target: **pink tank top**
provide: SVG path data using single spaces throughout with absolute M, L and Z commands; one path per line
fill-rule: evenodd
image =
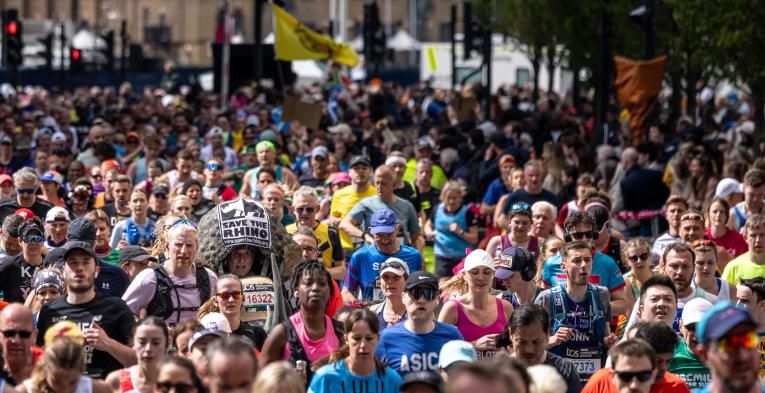
M 498 313 L 497 318 L 494 323 L 485 327 L 482 327 L 472 322 L 464 312 L 462 306 L 459 302 L 455 301 L 458 313 L 456 326 L 462 335 L 465 341 L 472 342 L 484 336 L 492 334 L 503 333 L 506 323 L 501 299 L 496 298 L 497 312 Z
M 290 317 L 292 323 L 299 338 L 308 359 L 312 363 L 321 358 L 330 354 L 339 347 L 339 341 L 335 334 L 331 319 L 325 315 L 325 328 L 326 332 L 324 336 L 318 340 L 311 340 L 308 336 L 300 313 L 298 312 Z M 290 353 L 289 344 L 285 344 L 284 360 L 290 360 Z

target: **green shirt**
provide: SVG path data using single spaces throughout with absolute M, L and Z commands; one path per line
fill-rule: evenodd
M 108 263 L 112 265 L 118 266 L 120 265 L 119 263 L 120 251 L 116 249 L 112 248 L 110 252 L 107 256 L 103 257 L 99 257 L 99 260 Z
M 681 339 L 674 352 L 674 356 L 669 365 L 668 371 L 676 375 L 685 381 L 689 389 L 701 388 L 707 385 L 711 382 L 711 375 L 709 370 L 698 357 L 687 348 L 685 341 Z

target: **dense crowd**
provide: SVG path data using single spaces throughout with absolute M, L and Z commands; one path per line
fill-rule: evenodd
M 627 113 L 612 108 L 602 129 L 596 129 L 592 105 L 586 98 L 575 108 L 570 97 L 548 92 L 534 100 L 531 88 L 506 86 L 491 97 L 491 117 L 483 119 L 474 85 L 455 93 L 433 88 L 427 81 L 407 88 L 374 80 L 367 84 L 349 82 L 333 66 L 326 84 L 284 91 L 248 86 L 237 90 L 223 111 L 216 96 L 171 83 L 166 89 L 82 88 L 69 92 L 32 87 L 0 90 L 0 296 L 1 392 L 102 392 L 524 392 L 765 392 L 765 159 L 760 157 L 765 140 L 750 119 L 756 110 L 746 96 L 716 96 L 711 86 L 700 89 L 700 109 L 691 117 L 671 112 L 662 96 L 644 140 L 634 140 Z M 293 98 L 322 104 L 317 124 L 284 105 Z

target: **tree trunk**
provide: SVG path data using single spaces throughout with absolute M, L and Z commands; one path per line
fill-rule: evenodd
M 760 88 L 752 88 L 752 97 L 754 106 L 753 110 L 755 115 L 754 121 L 755 120 L 756 128 L 761 134 L 764 124 L 765 126 L 765 112 L 763 112 L 763 106 L 765 106 L 765 92 Z
M 556 52 L 555 43 L 553 42 L 547 46 L 546 61 L 547 59 L 548 82 L 547 90 L 548 94 L 553 91 L 554 87 L 554 82 L 555 62 Z
M 539 98 L 539 72 L 541 65 L 542 57 L 542 53 L 541 46 L 536 45 L 532 48 L 532 52 L 531 61 L 532 65 L 534 82 L 533 84 L 532 97 L 533 103 L 535 106 Z

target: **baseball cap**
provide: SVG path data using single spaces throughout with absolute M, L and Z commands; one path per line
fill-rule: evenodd
M 595 225 L 594 230 L 599 232 L 603 229 L 610 219 L 610 215 L 609 211 L 605 205 L 600 202 L 592 202 L 586 205 L 584 210 L 595 219 Z
M 701 319 L 696 330 L 700 342 L 706 344 L 718 340 L 723 337 L 732 329 L 736 326 L 743 323 L 756 327 L 757 323 L 748 310 L 738 307 L 729 301 L 721 301 L 716 304 L 705 313 Z
M 492 258 L 485 250 L 481 249 L 477 249 L 472 251 L 466 256 L 463 271 L 469 271 L 477 267 L 487 267 L 494 271 L 496 270 L 494 266 L 494 262 Z
M 409 290 L 414 288 L 418 286 L 428 286 L 433 288 L 437 290 L 439 287 L 438 283 L 438 279 L 431 273 L 424 271 L 418 271 L 411 274 L 408 278 L 405 283 L 405 290 Z
M 5 133 L 0 133 L 0 144 L 12 144 L 13 142 L 11 137 Z
M 2 184 L 9 181 L 13 184 L 13 180 L 11 176 L 6 174 L 1 174 L 0 177 L 0 184 Z
M 75 218 L 70 224 L 67 231 L 67 241 L 73 241 L 94 242 L 96 237 L 96 230 L 94 225 L 89 221 L 83 218 Z
M 371 167 L 371 163 L 367 157 L 361 155 L 357 155 L 352 157 L 349 163 L 349 167 L 352 167 L 358 164 L 362 164 Z
M 515 272 L 519 272 L 526 268 L 529 263 L 533 263 L 533 259 L 530 253 L 526 249 L 518 247 L 509 247 L 503 251 L 499 258 L 499 260 L 495 274 L 496 279 L 504 280 L 509 279 Z
M 383 208 L 375 211 L 370 220 L 369 229 L 370 233 L 374 235 L 375 234 L 384 233 L 388 234 L 393 232 L 397 225 L 397 218 L 395 214 L 391 209 Z
M 79 250 L 86 252 L 87 254 L 95 259 L 97 259 L 95 254 L 93 250 L 93 244 L 90 242 L 74 240 L 68 240 L 64 246 L 65 252 L 63 256 L 64 262 L 66 259 L 72 252 Z
M 213 127 L 209 130 L 208 131 L 206 135 L 207 138 L 211 138 L 216 136 L 220 136 L 224 134 L 224 133 L 223 129 L 217 126 L 216 126 L 214 127 Z
M 202 318 L 201 318 L 200 322 L 205 329 L 221 331 L 230 334 L 232 331 L 230 324 L 226 317 L 222 314 L 217 312 L 212 312 L 207 314 Z
M 51 140 L 52 143 L 65 142 L 66 140 L 66 136 L 63 132 L 57 131 L 52 135 Z
M 140 140 L 140 135 L 138 132 L 134 131 L 128 131 L 126 134 L 126 139 L 133 139 L 141 141 Z
M 462 340 L 452 340 L 442 346 L 439 356 L 439 368 L 445 369 L 458 363 L 471 363 L 476 361 L 477 357 L 477 353 L 473 345 L 466 341 Z
M 713 304 L 707 300 L 703 298 L 694 298 L 685 304 L 684 309 L 683 307 L 681 318 L 684 326 L 695 324 L 701 321 L 704 315 L 708 310 L 712 308 Z
M 45 182 L 55 182 L 60 185 L 63 183 L 63 177 L 60 173 L 53 171 L 48 171 L 40 177 L 40 181 Z
M 20 208 L 15 211 L 15 214 L 22 216 L 25 219 L 29 219 L 35 217 L 35 214 L 30 209 L 26 208 Z
M 417 371 L 406 374 L 400 387 L 400 391 L 404 391 L 410 387 L 417 384 L 423 384 L 433 388 L 440 393 L 442 390 L 442 379 L 439 375 L 434 372 L 430 371 Z
M 22 239 L 29 235 L 37 234 L 44 237 L 44 229 L 36 222 L 32 221 L 24 224 L 21 228 L 19 232 Z
M 54 270 L 47 269 L 40 271 L 34 276 L 32 286 L 34 288 L 34 292 L 37 293 L 40 289 L 47 288 L 55 288 L 59 290 L 63 295 L 64 291 L 64 283 L 63 279 L 59 273 Z
M 507 154 L 500 156 L 499 163 L 499 167 L 501 167 L 509 163 L 513 165 L 516 165 L 516 161 L 513 155 Z
M 246 126 L 248 127 L 252 126 L 257 127 L 260 125 L 260 121 L 258 116 L 253 114 L 250 115 L 246 117 Z
M 335 185 L 339 184 L 340 183 L 350 183 L 352 182 L 350 177 L 348 173 L 346 172 L 337 172 L 332 175 L 330 184 Z
M 270 129 L 266 129 L 259 134 L 258 140 L 261 141 L 268 141 L 273 142 L 277 141 L 278 138 L 276 132 Z
M 432 139 L 432 138 L 425 136 L 427 137 L 422 137 L 417 139 L 415 142 L 415 150 L 420 150 L 426 148 L 433 149 L 435 148 L 435 144 Z
M 110 160 L 106 160 L 101 163 L 101 169 L 103 174 L 105 174 L 111 170 L 116 169 L 121 172 L 121 167 L 119 163 L 115 160 L 109 159 Z
M 188 347 L 189 351 L 191 351 L 196 343 L 200 342 L 200 340 L 206 337 L 219 338 L 221 339 L 226 337 L 226 333 L 222 331 L 218 330 L 210 329 L 202 329 L 195 332 L 189 342 Z
M 312 149 L 311 153 L 311 157 L 321 157 L 325 159 L 328 157 L 329 153 L 326 147 L 324 146 L 317 146 Z
M 399 258 L 394 257 L 390 257 L 383 262 L 380 266 L 379 271 L 379 276 L 381 276 L 387 272 L 391 272 L 399 276 L 409 276 L 409 269 L 407 263 Z
M 161 194 L 165 194 L 165 195 L 169 194 L 169 188 L 163 184 L 159 184 L 152 187 L 152 194 L 154 195 Z
M 46 254 L 43 260 L 43 266 L 48 267 L 54 267 L 61 268 L 61 267 L 66 249 L 63 247 L 59 247 L 51 250 Z
M 715 197 L 722 198 L 726 198 L 732 194 L 737 193 L 744 193 L 743 184 L 737 180 L 732 178 L 724 178 L 718 182 L 715 193 Z
M 136 261 L 140 262 L 148 260 L 157 261 L 157 259 L 147 253 L 145 249 L 139 246 L 131 245 L 127 245 L 120 250 L 119 257 L 119 263 L 121 264 L 132 261 Z
M 47 212 L 45 222 L 49 223 L 54 222 L 70 222 L 71 220 L 70 216 L 68 211 L 61 207 L 57 206 L 52 208 Z

